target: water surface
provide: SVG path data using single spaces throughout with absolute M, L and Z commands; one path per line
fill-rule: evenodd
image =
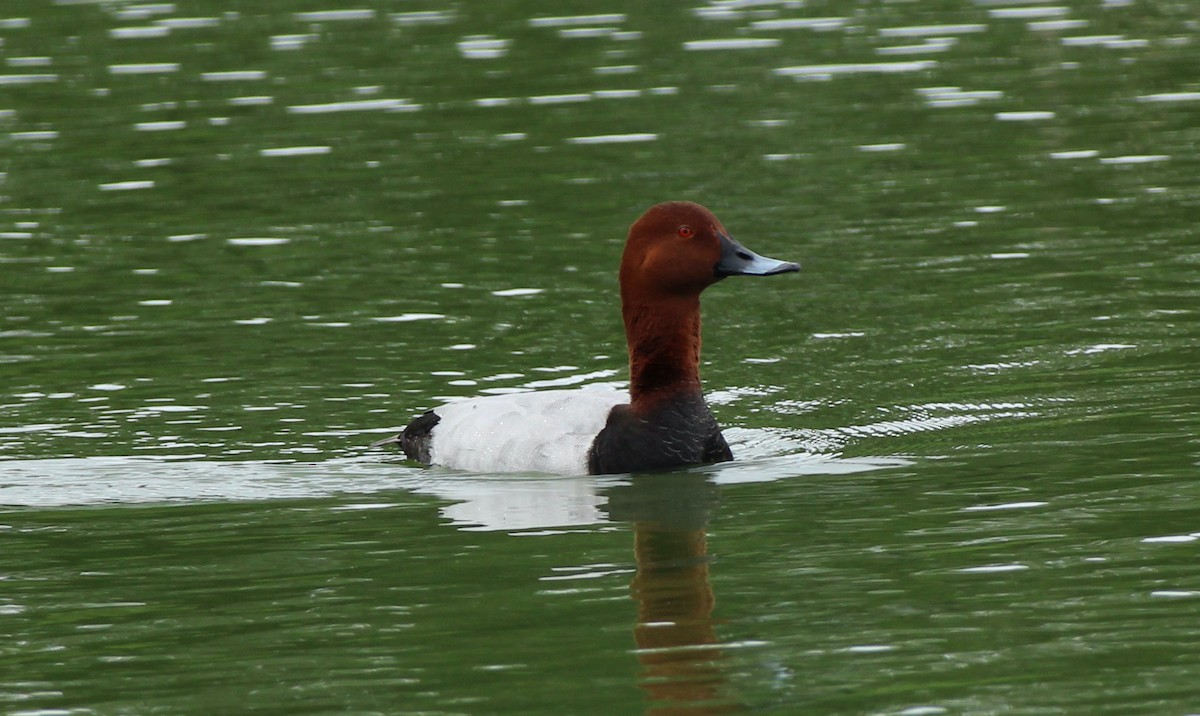
M 1196 21 L 1182 4 L 946 2 L 855 7 L 819 2 L 561 5 L 375 2 L 362 5 L 16 2 L 0 10 L 0 700 L 9 713 L 605 713 L 1188 714 L 1200 711 L 1197 369 Z M 706 203 L 748 247 L 805 264 L 801 275 L 724 282 L 705 294 L 705 388 L 740 460 L 668 475 L 591 477 L 468 475 L 421 468 L 365 446 L 445 398 L 568 386 L 621 390 L 627 377 L 614 274 L 626 228 L 646 206 L 668 198 Z

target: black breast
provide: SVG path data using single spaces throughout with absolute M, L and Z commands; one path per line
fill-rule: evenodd
M 605 427 L 597 436 L 588 452 L 588 469 L 590 474 L 606 474 L 650 471 L 732 460 L 732 454 L 716 422 L 702 396 L 697 394 L 684 399 L 665 402 L 661 407 L 644 416 L 634 414 L 628 405 L 621 405 L 611 411 Z

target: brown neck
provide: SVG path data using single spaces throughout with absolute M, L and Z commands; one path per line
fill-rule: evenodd
M 631 405 L 637 413 L 653 409 L 660 401 L 671 397 L 701 393 L 699 366 L 701 326 L 699 295 L 656 300 L 651 303 L 625 297 L 622 306 L 629 351 Z

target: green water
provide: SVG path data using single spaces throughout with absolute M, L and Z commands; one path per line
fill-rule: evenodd
M 694 3 L 376 2 L 150 3 L 6 0 L 0 10 L 0 711 L 15 714 L 281 713 L 564 714 L 616 713 L 945 714 L 1200 714 L 1200 372 L 1197 21 L 1190 4 L 1159 2 Z M 625 385 L 615 270 L 626 227 L 647 206 L 669 198 L 704 202 L 747 247 L 805 264 L 801 275 L 724 282 L 705 294 L 704 381 L 739 461 L 670 475 L 562 478 L 459 474 L 417 467 L 365 446 L 447 397 L 552 387 Z

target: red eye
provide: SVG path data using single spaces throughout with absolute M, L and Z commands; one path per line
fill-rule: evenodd
M 677 232 L 680 237 L 687 238 L 692 238 L 695 234 L 694 230 L 688 225 L 682 225 L 678 228 Z

